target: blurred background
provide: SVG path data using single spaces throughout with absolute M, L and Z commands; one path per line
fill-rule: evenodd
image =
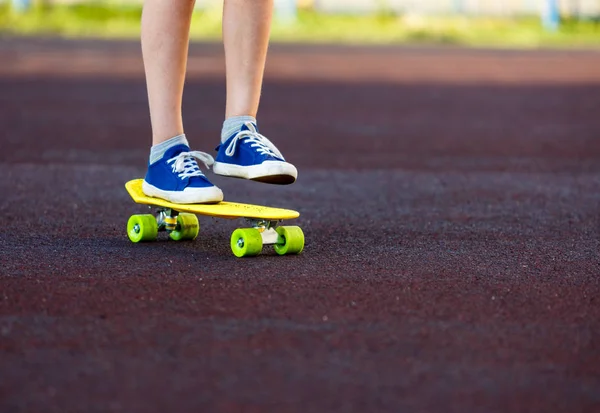
M 600 46 L 600 0 L 321 0 L 275 0 L 277 10 L 272 39 L 279 42 L 362 43 L 423 43 L 523 47 L 554 46 Z M 0 33 L 57 35 L 71 37 L 133 38 L 138 35 L 142 0 L 0 0 Z M 198 1 L 191 35 L 192 39 L 215 40 L 219 38 L 222 0 Z
M 126 228 L 129 216 L 149 210 L 130 201 L 124 182 L 145 175 L 152 135 L 139 34 L 142 1 L 3 0 L 0 4 L 0 313 L 0 412 L 16 412 L 313 411 L 598 412 L 600 389 L 600 304 L 600 52 L 600 0 L 278 0 L 259 116 L 260 128 L 300 171 L 298 182 L 288 186 L 270 186 L 207 174 L 225 193 L 226 200 L 296 209 L 307 239 L 303 255 L 276 258 L 273 250 L 242 263 L 230 253 L 231 232 L 246 223 L 201 217 L 201 236 L 193 242 L 130 243 Z M 198 0 L 192 28 L 183 107 L 185 132 L 194 149 L 215 155 L 225 114 L 226 86 L 224 50 L 221 41 L 221 2 Z

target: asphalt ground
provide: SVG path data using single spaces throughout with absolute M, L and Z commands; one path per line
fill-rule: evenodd
M 130 200 L 123 183 L 144 174 L 150 143 L 150 129 L 141 55 L 137 42 L 73 41 L 0 37 L 0 380 L 0 412 L 163 412 L 167 411 L 276 412 L 595 412 L 600 411 L 600 53 L 596 51 L 509 51 L 419 47 L 271 46 L 259 120 L 261 129 L 299 169 L 298 182 L 286 188 L 207 175 L 223 189 L 227 200 L 298 209 L 307 244 L 302 255 L 280 257 L 267 248 L 259 258 L 237 259 L 230 253 L 229 234 L 245 222 L 200 217 L 201 231 L 197 241 L 131 244 L 124 228 L 130 215 L 148 210 Z M 225 88 L 221 45 L 192 44 L 184 102 L 185 128 L 193 149 L 214 153 L 223 119 Z

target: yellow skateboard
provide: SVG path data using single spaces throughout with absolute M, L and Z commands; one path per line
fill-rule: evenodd
M 133 243 L 156 240 L 159 231 L 167 231 L 171 240 L 194 240 L 199 234 L 199 223 L 196 215 L 205 215 L 214 217 L 231 219 L 244 218 L 248 221 L 249 227 L 236 229 L 232 234 L 230 245 L 235 256 L 239 257 L 259 255 L 262 250 L 263 245 L 273 245 L 277 255 L 299 254 L 304 248 L 304 234 L 299 226 L 278 226 L 281 221 L 296 218 L 300 215 L 297 211 L 256 205 L 227 202 L 221 202 L 213 204 L 176 204 L 157 198 L 146 196 L 142 190 L 142 179 L 135 179 L 126 183 L 125 187 L 135 203 L 148 205 L 157 209 L 156 215 L 151 214 L 133 215 L 128 219 L 127 230 L 129 238 Z

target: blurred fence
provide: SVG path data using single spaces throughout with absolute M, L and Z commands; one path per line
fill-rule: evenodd
M 298 8 L 309 8 L 319 13 L 328 14 L 372 14 L 376 13 L 392 15 L 440 16 L 457 15 L 471 17 L 497 17 L 510 18 L 528 16 L 539 16 L 545 29 L 552 31 L 557 31 L 562 18 L 568 18 L 577 20 L 592 19 L 600 22 L 600 0 L 274 0 L 277 20 L 288 23 L 296 21 Z M 104 4 L 140 4 L 144 0 L 0 0 L 0 2 L 11 2 L 15 10 L 25 11 L 34 3 L 57 4 L 89 3 Z M 200 9 L 208 9 L 221 6 L 224 0 L 197 0 L 196 7 Z
M 401 14 L 439 15 L 458 14 L 472 16 L 489 16 L 508 17 L 540 15 L 553 3 L 560 15 L 567 17 L 583 18 L 600 17 L 600 0 L 274 0 L 279 9 L 285 13 L 295 13 L 295 7 L 310 8 L 323 13 L 344 13 L 361 14 L 382 12 Z M 3 0 L 18 3 L 29 3 L 37 1 L 45 3 L 111 3 L 142 3 L 143 0 Z M 197 8 L 208 8 L 222 4 L 223 0 L 197 0 Z
M 437 15 L 460 14 L 474 16 L 525 16 L 540 15 L 548 6 L 549 0 L 406 0 L 313 0 L 314 7 L 323 12 L 337 12 L 370 13 L 380 11 L 387 11 L 395 13 L 431 15 Z M 600 16 L 600 0 L 556 0 L 556 5 L 561 15 L 571 17 L 593 17 Z

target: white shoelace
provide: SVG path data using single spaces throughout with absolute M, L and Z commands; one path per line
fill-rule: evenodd
M 251 122 L 244 123 L 249 130 L 239 131 L 227 147 L 225 153 L 228 156 L 233 156 L 236 150 L 238 143 L 245 139 L 247 144 L 249 142 L 251 147 L 256 147 L 256 150 L 261 154 L 274 156 L 284 160 L 283 156 L 273 143 L 264 136 L 259 133 Z
M 178 174 L 179 177 L 183 179 L 189 177 L 198 176 L 202 176 L 204 175 L 200 169 L 199 169 L 197 161 L 201 162 L 208 168 L 215 163 L 212 156 L 206 153 L 198 151 L 190 151 L 188 152 L 183 152 L 172 158 L 167 161 L 168 164 L 173 163 L 172 168 L 173 172 Z

